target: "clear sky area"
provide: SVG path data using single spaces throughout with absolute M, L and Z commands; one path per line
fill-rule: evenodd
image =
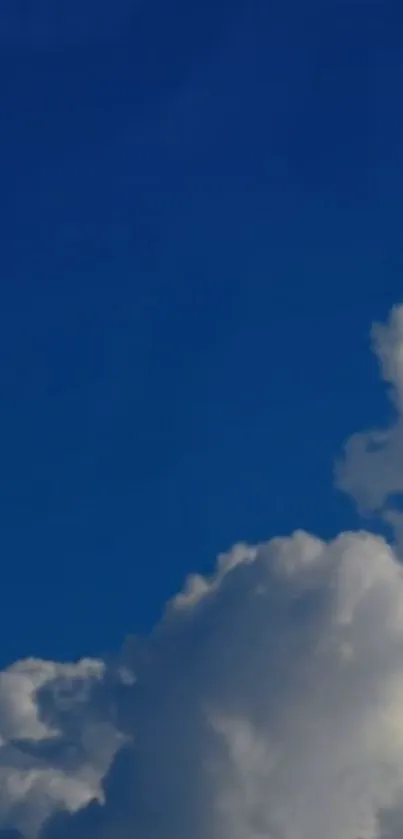
M 356 709 L 374 688 L 370 677 L 389 661 L 394 685 L 399 670 L 397 616 L 401 612 L 399 492 L 403 492 L 403 437 L 395 412 L 403 406 L 403 85 L 403 6 L 386 0 L 174 0 L 4 0 L 0 5 L 0 257 L 0 554 L 2 558 L 0 636 L 0 743 L 0 836 L 9 839 L 276 839 L 401 839 L 403 779 L 403 725 L 394 720 L 403 690 L 386 704 L 389 727 L 382 740 L 401 744 L 398 756 L 358 741 L 353 749 L 367 769 L 353 778 L 350 798 L 342 785 L 327 804 L 320 756 L 306 733 L 314 720 L 322 720 L 334 764 L 327 785 L 353 771 L 343 750 L 357 730 Z M 373 616 L 340 641 L 346 656 L 392 613 L 399 593 L 395 627 L 368 644 L 354 672 L 363 675 L 351 700 L 351 678 L 336 673 L 328 658 L 310 693 L 298 668 L 302 656 L 313 669 L 312 637 L 325 637 L 331 648 L 337 621 L 328 603 L 334 572 L 349 604 L 364 568 L 381 585 Z M 223 770 L 221 750 L 208 752 L 219 778 L 220 807 L 203 775 L 197 703 L 203 695 L 218 710 L 214 720 L 236 761 L 231 771 Z M 289 604 L 305 586 L 298 580 L 287 596 L 274 568 L 315 561 L 321 544 L 324 566 L 297 615 Z M 278 702 L 292 717 L 274 710 L 258 741 L 285 759 L 268 784 L 270 759 L 253 746 L 265 703 L 284 674 Z M 67 743 L 83 750 L 100 715 L 109 733 L 96 734 L 96 755 L 70 766 Z M 57 695 L 78 682 L 87 697 L 66 724 Z M 325 717 L 303 709 L 324 683 L 332 686 Z M 390 429 L 379 439 L 360 438 L 348 448 L 345 466 L 335 467 L 348 437 L 371 428 Z M 264 618 L 249 602 L 249 590 L 271 590 Z M 216 557 L 238 543 L 268 543 L 277 547 L 235 549 L 215 573 Z M 58 758 L 37 750 L 63 730 Z M 57 805 L 42 803 L 51 764 Z M 177 741 L 193 744 L 179 753 L 182 770 L 168 768 Z M 135 757 L 120 744 L 135 729 L 140 745 Z M 251 654 L 266 632 L 272 639 L 262 659 Z M 172 597 L 183 590 L 162 625 L 153 630 Z M 306 721 L 298 736 L 287 733 L 298 713 Z M 124 639 L 131 634 L 143 637 L 141 655 Z M 310 757 L 310 780 L 305 785 L 301 754 Z M 365 528 L 362 534 L 340 543 L 336 535 Z M 130 695 L 145 666 L 143 694 Z M 108 803 L 86 806 L 103 788 Z M 386 535 L 395 547 L 379 548 L 377 533 Z M 45 704 L 31 708 L 33 685 Z M 158 665 L 143 666 L 149 645 Z M 361 712 L 376 730 L 372 705 Z M 126 722 L 111 722 L 110 702 Z M 278 546 L 270 540 L 305 531 Z M 345 580 L 344 562 L 349 550 L 354 556 Z M 283 673 L 278 652 L 293 664 Z M 390 766 L 388 795 L 381 769 Z M 14 760 L 15 739 L 25 744 Z M 259 685 L 248 695 L 242 681 Z M 303 649 L 295 652 L 296 625 Z M 333 734 L 347 719 L 344 737 Z M 115 789 L 126 789 L 123 805 Z M 119 689 L 110 687 L 119 670 Z

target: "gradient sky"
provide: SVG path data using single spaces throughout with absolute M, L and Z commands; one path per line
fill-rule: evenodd
M 250 0 L 163 0 L 82 3 L 80 19 L 51 19 L 45 0 L 36 13 L 26 3 L 0 12 L 0 133 L 2 282 L 0 288 L 0 550 L 3 561 L 0 665 L 29 654 L 60 659 L 117 649 L 126 633 L 147 631 L 189 570 L 209 571 L 217 553 L 238 540 L 261 540 L 300 526 L 326 537 L 360 523 L 353 506 L 333 492 L 332 463 L 344 440 L 354 429 L 384 421 L 389 410 L 368 343 L 369 326 L 403 298 L 402 207 L 403 59 L 399 41 L 403 19 L 397 3 L 278 0 L 273 3 Z

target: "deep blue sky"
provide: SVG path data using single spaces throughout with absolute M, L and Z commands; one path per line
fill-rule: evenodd
M 3 569 L 0 619 L 1 663 L 26 655 L 73 657 L 117 648 L 126 632 L 147 631 L 189 570 L 210 570 L 216 553 L 238 540 L 264 539 L 302 526 L 326 536 L 359 523 L 352 506 L 332 491 L 332 464 L 347 434 L 385 419 L 388 409 L 368 345 L 368 326 L 403 298 L 402 208 L 403 60 L 398 39 L 403 13 L 389 2 L 209 0 L 120 0 L 118 20 L 111 0 L 103 0 L 104 27 L 96 19 L 97 0 L 85 0 L 80 38 L 73 22 L 51 23 L 44 1 L 40 28 L 26 2 L 0 24 L 1 84 L 0 102 L 1 240 L 0 333 L 0 549 Z

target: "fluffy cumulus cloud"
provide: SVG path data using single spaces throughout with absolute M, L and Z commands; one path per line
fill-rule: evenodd
M 403 573 L 398 551 L 381 538 L 364 531 L 343 534 L 328 543 L 301 531 L 254 546 L 239 544 L 219 558 L 212 577 L 191 576 L 147 639 L 127 642 L 117 662 L 85 661 L 67 666 L 35 661 L 20 662 L 0 675 L 0 839 L 227 839 L 400 839 L 403 835 Z M 368 507 L 387 513 L 388 500 L 400 491 L 401 411 L 403 407 L 403 308 L 394 310 L 387 325 L 374 329 L 374 340 L 385 378 L 392 384 L 397 417 L 392 429 L 356 436 L 349 441 L 337 481 Z
M 115 753 L 123 743 L 123 736 L 115 727 L 113 702 L 105 683 L 105 663 L 94 660 L 83 660 L 75 664 L 60 664 L 32 659 L 15 663 L 0 673 L 0 824 L 19 828 L 27 837 L 36 836 L 45 820 L 56 810 L 64 808 L 74 812 L 95 798 L 102 800 L 102 781 Z

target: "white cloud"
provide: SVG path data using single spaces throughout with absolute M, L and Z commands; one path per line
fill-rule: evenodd
M 391 387 L 390 394 L 396 410 L 395 422 L 389 428 L 372 430 L 354 434 L 346 444 L 345 457 L 336 470 L 336 479 L 339 487 L 353 496 L 364 511 L 373 511 L 384 514 L 386 518 L 394 521 L 394 512 L 389 502 L 395 496 L 403 493 L 403 305 L 392 309 L 387 325 L 375 324 L 372 329 L 372 338 L 374 350 L 378 358 L 383 378 Z
M 115 665 L 87 661 L 74 665 L 22 661 L 0 677 L 0 825 L 18 827 L 24 835 L 52 839 L 331 839 L 402 839 L 403 826 L 403 570 L 397 552 L 382 538 L 363 531 L 343 534 L 329 543 L 302 532 L 254 546 L 239 544 L 219 559 L 212 577 L 191 576 L 148 639 L 128 644 Z M 373 333 L 384 376 L 393 385 L 397 414 L 395 426 L 382 433 L 382 447 L 372 452 L 373 432 L 353 438 L 338 474 L 340 484 L 371 508 L 385 510 L 389 496 L 403 487 L 399 466 L 403 393 L 403 309 L 395 309 L 387 326 L 375 328 Z M 113 757 L 119 741 L 118 729 L 127 744 Z M 93 795 L 100 797 L 100 805 L 84 806 Z
M 380 538 L 364 533 L 344 534 L 329 544 L 301 532 L 289 538 L 275 540 L 252 549 L 238 545 L 220 564 L 215 575 L 186 602 L 176 599 L 155 631 L 142 664 L 132 662 L 139 679 L 130 689 L 130 700 L 119 722 L 134 735 L 134 744 L 122 765 L 118 761 L 110 774 L 106 804 L 96 820 L 71 820 L 67 834 L 49 830 L 46 838 L 177 839 L 340 839 L 376 838 L 378 809 L 391 809 L 403 788 L 403 573 L 391 548 Z
M 105 665 L 100 661 L 84 659 L 75 664 L 62 664 L 32 659 L 16 663 L 0 673 L 0 824 L 17 826 L 28 836 L 34 836 L 47 817 L 57 809 L 64 808 L 74 811 L 82 807 L 95 797 L 102 797 L 101 781 L 116 751 L 122 745 L 122 735 L 117 732 L 106 705 L 99 714 L 97 694 L 101 688 L 104 693 Z

